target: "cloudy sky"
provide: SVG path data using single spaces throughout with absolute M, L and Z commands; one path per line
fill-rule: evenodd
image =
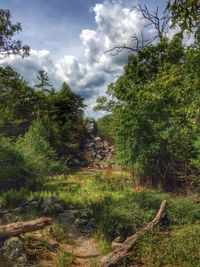
M 42 69 L 48 73 L 51 82 L 58 90 L 64 80 L 68 83 L 74 92 L 84 96 L 87 106 L 86 115 L 97 117 L 102 115 L 102 113 L 95 114 L 92 109 L 98 96 L 104 94 L 109 83 L 114 81 L 122 72 L 127 59 L 127 52 L 121 54 L 117 56 L 103 53 L 115 45 L 119 45 L 124 43 L 131 44 L 131 36 L 138 34 L 142 31 L 146 37 L 153 34 L 151 28 L 144 28 L 145 22 L 140 17 L 137 11 L 132 9 L 133 5 L 142 4 L 146 4 L 150 10 L 155 10 L 157 4 L 162 11 L 165 4 L 165 0 L 122 0 L 124 1 L 116 0 L 48 0 L 0 0 L 0 8 L 10 9 L 13 22 L 17 21 L 21 22 L 23 31 L 16 37 L 31 47 L 31 54 L 28 58 L 24 59 L 12 56 L 0 61 L 1 66 L 10 65 L 16 70 L 29 82 L 33 85 L 36 84 L 36 76 L 38 71 Z

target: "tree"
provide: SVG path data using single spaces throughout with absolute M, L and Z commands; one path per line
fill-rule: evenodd
M 190 32 L 196 32 L 200 25 L 200 1 L 198 0 L 169 0 L 166 9 L 171 12 L 171 17 L 173 24 L 173 26 L 179 25 L 180 26 L 182 30 L 186 30 Z
M 36 92 L 22 79 L 23 78 L 10 67 L 4 67 L 6 68 L 0 67 L 0 104 L 1 102 L 0 109 L 0 127 L 1 131 L 6 135 L 11 136 L 9 135 L 16 136 L 26 131 L 32 120 L 37 116 L 38 106 L 40 99 Z
M 83 102 L 85 100 L 80 96 L 75 94 L 70 88 L 68 84 L 65 81 L 62 86 L 60 91 L 59 91 L 54 94 L 49 94 L 48 98 L 48 102 L 51 107 L 48 117 L 50 122 L 52 126 L 52 144 L 60 156 L 67 155 L 74 152 L 78 150 L 82 142 L 83 137 L 84 133 L 83 112 L 85 106 Z
M 108 91 L 111 101 L 115 100 L 115 104 L 110 105 L 109 100 L 101 99 L 99 107 L 112 107 L 113 114 L 116 119 L 114 121 L 114 134 L 117 147 L 118 158 L 121 165 L 128 166 L 134 170 L 136 178 L 138 176 L 138 183 L 156 186 L 160 185 L 166 189 L 171 190 L 185 183 L 199 183 L 195 177 L 198 177 L 199 169 L 195 167 L 199 162 L 199 141 L 195 142 L 199 135 L 199 91 L 200 85 L 198 61 L 200 55 L 198 46 L 185 49 L 182 44 L 182 34 L 178 33 L 171 41 L 165 38 L 155 45 L 150 45 L 142 49 L 142 53 L 131 54 L 124 68 L 124 74 L 114 83 L 109 86 Z
M 39 84 L 34 85 L 36 86 L 34 87 L 39 88 L 43 91 L 41 92 L 49 92 L 49 88 L 48 90 L 47 87 L 51 87 L 52 86 L 49 82 L 48 74 L 43 70 L 40 70 L 38 73 L 37 79 L 39 80 Z
M 18 21 L 16 24 L 12 24 L 10 11 L 5 9 L 0 9 L 0 55 L 3 56 L 8 56 L 12 54 L 16 55 L 20 55 L 24 57 L 29 55 L 30 47 L 26 45 L 22 45 L 22 42 L 19 40 L 13 40 L 13 36 L 17 33 L 18 33 L 22 30 L 21 25 Z

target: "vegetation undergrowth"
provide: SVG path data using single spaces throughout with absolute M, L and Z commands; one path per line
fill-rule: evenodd
M 149 265 L 159 266 L 166 264 L 174 264 L 177 266 L 198 266 L 200 253 L 199 246 L 199 240 L 200 228 L 199 224 L 200 218 L 200 212 L 199 197 L 195 196 L 188 198 L 145 188 L 139 188 L 135 187 L 132 176 L 127 172 L 113 171 L 98 172 L 88 175 L 83 172 L 78 172 L 73 174 L 52 176 L 46 179 L 44 186 L 44 190 L 29 193 L 25 190 L 16 191 L 11 190 L 1 196 L 1 202 L 10 207 L 14 207 L 13 203 L 20 203 L 22 200 L 46 198 L 50 196 L 55 195 L 68 206 L 72 205 L 77 208 L 88 208 L 93 210 L 93 214 L 95 221 L 94 237 L 103 255 L 106 254 L 111 250 L 111 241 L 118 236 L 129 236 L 144 226 L 153 219 L 163 199 L 167 199 L 167 217 L 161 226 L 148 234 L 138 243 L 130 260 L 135 264 L 140 258 L 145 259 Z M 51 236 L 61 243 L 69 243 L 70 241 L 64 229 L 56 222 L 51 229 Z M 61 262 L 72 259 L 70 255 L 63 254 L 59 254 L 58 261 L 61 266 L 66 266 Z M 23 219 L 33 218 L 36 214 L 30 210 L 27 215 L 23 214 Z

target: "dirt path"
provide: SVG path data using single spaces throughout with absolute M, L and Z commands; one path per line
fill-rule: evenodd
M 72 209 L 73 210 L 68 210 L 61 214 L 60 218 L 60 222 L 66 230 L 69 237 L 72 242 L 68 242 L 71 244 L 65 244 L 64 247 L 66 251 L 72 254 L 75 258 L 74 263 L 71 265 L 78 267 L 78 266 L 85 267 L 94 267 L 98 266 L 98 263 L 101 256 L 101 253 L 94 239 L 91 235 L 87 234 L 81 233 L 78 227 L 74 222 L 77 211 Z

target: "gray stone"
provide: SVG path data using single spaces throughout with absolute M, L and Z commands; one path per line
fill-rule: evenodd
M 96 156 L 96 152 L 94 148 L 91 148 L 91 153 L 94 158 Z
M 104 158 L 99 154 L 97 154 L 96 157 L 97 159 L 102 160 Z
M 26 260 L 27 262 L 26 256 L 24 253 L 24 247 L 22 241 L 17 237 L 11 237 L 4 242 L 4 246 L 0 249 L 0 255 L 3 261 L 4 261 L 9 265 L 15 267 L 21 266 L 25 266 Z
M 52 196 L 50 197 L 42 200 L 40 208 L 41 208 L 41 212 L 44 214 L 51 214 L 60 213 L 64 211 L 64 210 L 61 203 L 60 202 L 56 196 Z
M 97 138 L 96 136 L 94 140 L 96 141 L 94 142 L 98 142 L 102 140 L 101 137 L 97 136 Z
M 72 163 L 75 165 L 80 165 L 80 160 L 79 160 L 75 158 L 75 159 L 72 160 Z
M 87 130 L 89 134 L 93 135 L 97 135 L 98 133 L 98 126 L 96 121 L 92 118 L 90 118 L 88 122 L 85 127 L 86 127 Z
M 79 211 L 79 217 L 83 219 L 91 219 L 93 216 L 93 210 L 89 208 L 85 208 L 87 209 L 83 209 Z
M 1 225 L 9 223 L 13 220 L 14 216 L 14 214 L 8 213 L 5 214 L 0 217 L 0 224 L 3 224 Z
M 88 221 L 89 220 L 85 219 L 77 218 L 74 222 L 76 226 L 81 227 L 85 225 L 87 225 Z

